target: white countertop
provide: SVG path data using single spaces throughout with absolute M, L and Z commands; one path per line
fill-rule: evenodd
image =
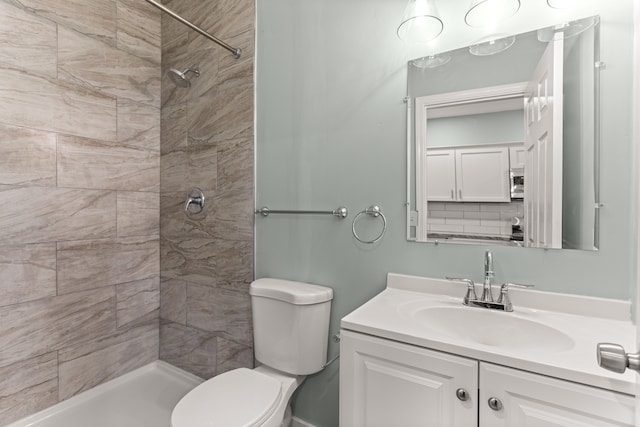
M 411 317 L 410 313 L 417 308 L 453 307 L 465 310 L 490 310 L 462 306 L 462 299 L 466 290 L 466 285 L 445 280 L 402 275 L 390 273 L 387 280 L 387 288 L 369 301 L 342 319 L 341 328 L 505 366 L 628 394 L 635 395 L 635 373 L 628 371 L 621 375 L 602 369 L 597 365 L 596 346 L 600 341 L 619 344 L 629 351 L 636 348 L 635 328 L 630 319 L 630 303 L 625 301 L 515 289 L 510 290 L 515 312 L 509 313 L 493 311 L 498 316 L 503 316 L 506 323 L 512 316 L 544 324 L 564 333 L 574 341 L 573 347 L 565 350 L 525 349 L 496 347 L 458 338 L 425 326 Z M 499 291 L 494 288 L 494 296 Z

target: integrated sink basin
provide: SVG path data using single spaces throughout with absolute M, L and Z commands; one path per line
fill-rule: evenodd
M 512 313 L 497 312 L 479 308 L 443 306 L 445 307 L 437 307 L 417 308 L 408 312 L 409 317 L 440 335 L 446 335 L 453 338 L 471 341 L 479 344 L 506 349 L 553 351 L 557 352 L 571 350 L 575 344 L 570 336 L 550 326 L 534 321 L 518 317 Z

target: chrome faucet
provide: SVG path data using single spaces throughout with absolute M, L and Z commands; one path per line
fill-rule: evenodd
M 492 254 L 489 250 L 485 251 L 484 264 L 484 276 L 483 291 L 480 298 L 480 301 L 485 302 L 493 302 L 494 300 L 491 287 L 492 287 L 492 280 L 494 276 L 493 267 L 493 259 Z
M 446 280 L 466 282 L 467 286 L 467 291 L 463 299 L 463 304 L 472 307 L 478 307 L 510 312 L 513 312 L 513 306 L 509 297 L 508 291 L 508 287 L 530 288 L 534 285 L 524 285 L 509 283 L 502 284 L 500 288 L 500 295 L 497 301 L 494 301 L 492 290 L 492 280 L 494 276 L 493 267 L 493 258 L 491 253 L 488 249 L 485 253 L 484 264 L 484 274 L 483 291 L 480 298 L 478 298 L 475 289 L 475 283 L 472 279 L 447 277 Z

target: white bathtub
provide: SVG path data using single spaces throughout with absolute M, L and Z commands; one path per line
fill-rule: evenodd
M 203 381 L 199 378 L 162 361 L 157 361 L 75 396 L 67 400 L 28 417 L 8 425 L 7 427 L 169 427 L 171 411 L 182 396 Z

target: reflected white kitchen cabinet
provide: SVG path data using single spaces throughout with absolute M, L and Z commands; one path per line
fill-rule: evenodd
M 509 146 L 509 158 L 510 168 L 524 169 L 525 163 L 525 158 L 526 152 L 523 144 L 515 146 Z
M 484 146 L 449 148 L 436 148 L 427 150 L 427 184 L 426 189 L 428 201 L 483 202 L 510 202 L 509 173 L 509 146 L 502 145 L 500 146 Z
M 628 395 L 487 363 L 342 329 L 340 377 L 340 427 L 347 427 L 506 427 L 525 426 L 548 427 L 610 427 L 632 427 L 634 423 L 634 398 Z
M 457 197 L 456 180 L 455 157 L 455 150 L 451 149 L 429 149 L 427 152 L 427 167 L 426 171 L 427 181 L 427 201 L 455 201 Z
M 531 373 L 481 362 L 480 367 L 480 427 L 491 427 L 535 426 L 539 427 L 580 426 L 609 427 L 634 426 L 635 401 L 633 397 L 626 395 Z
M 361 334 L 343 331 L 341 342 L 340 391 L 340 427 L 405 427 L 446 426 L 469 427 L 477 425 L 477 375 L 478 363 L 472 360 Z M 460 400 L 456 394 L 460 395 L 467 400 Z

